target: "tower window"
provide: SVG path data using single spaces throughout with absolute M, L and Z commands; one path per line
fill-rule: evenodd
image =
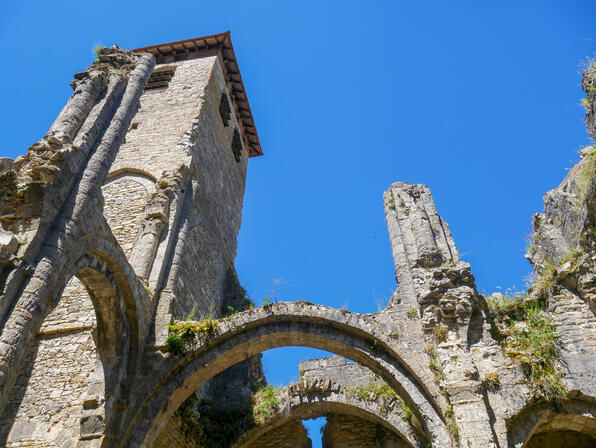
M 242 145 L 240 133 L 239 134 L 238 129 L 235 129 L 234 131 L 231 148 L 235 158 L 236 162 L 240 162 L 241 157 Z
M 231 110 L 227 94 L 224 91 L 221 96 L 219 108 L 219 112 L 225 128 L 229 125 L 229 121 L 231 116 Z
M 156 68 L 151 74 L 146 85 L 145 90 L 155 89 L 160 88 L 167 88 L 170 81 L 174 75 L 177 66 L 165 66 Z

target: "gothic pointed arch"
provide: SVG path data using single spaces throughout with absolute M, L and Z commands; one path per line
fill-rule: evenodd
M 114 271 L 106 257 L 97 252 L 86 254 L 78 259 L 69 270 L 64 285 L 50 302 L 50 310 L 37 329 L 32 344 L 0 420 L 0 427 L 5 429 L 0 434 L 0 443 L 8 447 L 21 446 L 28 443 L 37 446 L 61 446 L 64 440 L 78 438 L 82 440 L 103 439 L 110 419 L 114 411 L 115 398 L 121 395 L 120 383 L 128 374 L 132 355 L 131 342 L 137 338 L 132 335 L 122 295 L 122 286 L 119 281 L 120 274 Z M 45 403 L 40 409 L 38 403 Z
M 184 355 L 172 356 L 170 365 L 160 373 L 156 383 L 136 409 L 129 422 L 126 434 L 120 446 L 147 446 L 152 443 L 181 404 L 206 381 L 236 363 L 269 349 L 286 346 L 301 346 L 322 349 L 356 361 L 372 370 L 401 396 L 416 415 L 433 446 L 449 446 L 449 440 L 442 410 L 445 404 L 430 376 L 426 374 L 427 369 L 417 364 L 409 350 L 396 343 L 364 316 L 304 302 L 277 304 L 248 311 L 218 323 L 216 334 L 206 339 L 199 340 L 192 350 Z
M 583 395 L 579 395 L 555 404 L 544 401 L 539 401 L 531 404 L 522 410 L 508 422 L 508 440 L 509 446 L 517 448 L 581 448 L 591 446 L 596 446 L 596 398 Z

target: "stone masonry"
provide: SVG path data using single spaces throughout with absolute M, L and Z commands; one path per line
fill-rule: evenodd
M 228 33 L 126 51 L 117 47 L 101 49 L 94 64 L 73 78 L 74 93 L 46 135 L 17 160 L 0 159 L 0 447 L 215 447 L 254 448 L 312 446 L 301 420 L 326 416 L 322 437 L 325 448 L 366 447 L 578 448 L 596 446 L 596 149 L 588 146 L 560 186 L 545 195 L 545 212 L 533 216 L 534 241 L 526 254 L 538 275 L 524 297 L 484 296 L 477 291 L 470 265 L 460 260 L 448 226 L 438 213 L 428 187 L 398 181 L 384 193 L 385 212 L 396 269 L 397 288 L 385 310 L 374 314 L 358 314 L 305 302 L 282 302 L 254 309 L 238 281 L 234 263 L 249 157 L 263 154 Z M 338 356 L 302 362 L 300 380 L 281 389 L 266 388 L 260 358 L 262 351 L 293 344 L 328 350 Z M 596 70 L 584 72 L 587 130 L 596 139 Z

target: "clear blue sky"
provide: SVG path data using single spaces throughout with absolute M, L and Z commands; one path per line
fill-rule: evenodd
M 237 267 L 241 281 L 257 302 L 271 293 L 278 278 L 277 297 L 290 300 L 303 299 L 360 312 L 373 312 L 394 290 L 393 263 L 383 215 L 382 193 L 395 180 L 429 184 L 441 215 L 447 220 L 463 258 L 470 262 L 481 292 L 523 286 L 523 278 L 532 271 L 523 256 L 532 214 L 542 210 L 542 194 L 558 185 L 578 157 L 577 150 L 590 142 L 584 128 L 578 63 L 596 51 L 596 2 L 587 0 L 419 1 L 328 1 L 126 2 L 34 1 L 0 2 L 0 32 L 2 103 L 0 127 L 1 155 L 15 157 L 43 135 L 68 98 L 72 76 L 92 62 L 94 43 L 132 48 L 217 33 L 230 30 L 265 156 L 250 160 L 242 230 L 240 234 Z M 284 384 L 298 375 L 297 362 L 314 351 L 282 348 L 265 354 L 266 372 L 271 382 Z

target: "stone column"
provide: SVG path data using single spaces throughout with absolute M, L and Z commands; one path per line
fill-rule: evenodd
M 75 74 L 75 79 L 71 84 L 74 90 L 74 93 L 51 127 L 48 133 L 48 138 L 53 138 L 66 143 L 72 142 L 80 129 L 99 96 L 104 92 L 107 87 L 107 71 L 92 68 L 88 71 Z
M 422 340 L 430 367 L 440 385 L 449 404 L 443 413 L 455 444 L 458 439 L 462 446 L 497 447 L 494 432 L 485 404 L 479 374 L 468 346 L 468 329 L 473 311 L 479 310 L 478 296 L 469 264 L 459 260 L 458 254 L 448 226 L 437 212 L 428 186 L 397 182 L 384 194 L 386 216 L 396 267 L 397 293 L 390 304 L 388 313 L 394 319 L 409 319 L 408 332 L 422 331 Z M 407 317 L 398 314 L 405 312 L 402 303 L 408 304 Z M 407 340 L 415 341 L 420 336 L 406 335 Z

